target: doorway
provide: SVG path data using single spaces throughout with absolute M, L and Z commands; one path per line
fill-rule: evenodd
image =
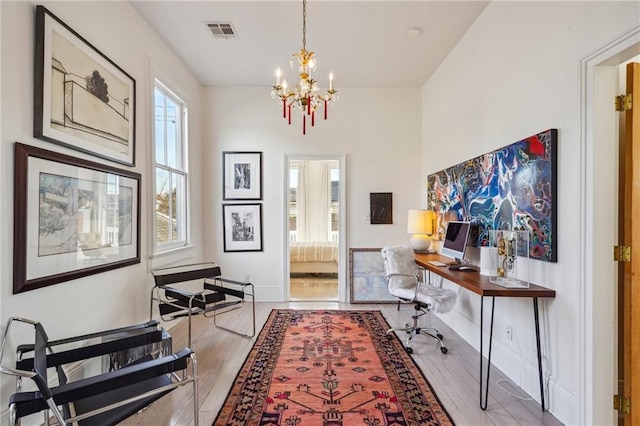
M 612 398 L 617 392 L 618 385 L 619 349 L 618 344 L 623 343 L 616 332 L 622 324 L 618 315 L 618 300 L 620 296 L 616 283 L 618 274 L 617 263 L 613 261 L 612 247 L 618 244 L 618 228 L 621 224 L 618 218 L 619 184 L 618 172 L 624 165 L 619 163 L 618 135 L 622 136 L 619 127 L 619 116 L 613 107 L 613 97 L 619 94 L 620 65 L 637 56 L 640 51 L 640 25 L 607 45 L 593 52 L 582 60 L 583 107 L 582 112 L 582 126 L 585 148 L 582 167 L 583 173 L 583 198 L 586 214 L 583 218 L 583 239 L 588 247 L 581 249 L 584 268 L 580 279 L 584 281 L 584 309 L 581 313 L 581 323 L 585 325 L 581 339 L 581 372 L 586 391 L 580 398 L 580 423 L 599 424 L 618 424 L 618 413 L 613 409 Z
M 638 410 L 631 411 L 630 406 L 638 406 L 640 399 L 640 382 L 637 375 L 637 363 L 633 361 L 637 359 L 640 340 L 634 331 L 637 327 L 639 318 L 637 308 L 640 303 L 638 288 L 637 270 L 640 262 L 637 256 L 632 252 L 628 257 L 618 262 L 618 400 L 618 425 L 638 424 L 640 417 Z M 619 209 L 618 245 L 631 248 L 638 245 L 637 229 L 633 230 L 633 218 L 640 210 L 640 189 L 637 182 L 637 167 L 638 157 L 637 152 L 640 147 L 640 115 L 638 107 L 621 107 L 625 112 L 620 115 Z M 627 84 L 622 84 L 619 92 L 640 99 L 640 57 L 637 57 L 627 63 L 625 68 L 621 68 L 621 80 Z
M 286 156 L 286 233 L 285 238 L 286 253 L 287 299 L 293 301 L 343 301 L 344 287 L 344 219 L 344 157 Z

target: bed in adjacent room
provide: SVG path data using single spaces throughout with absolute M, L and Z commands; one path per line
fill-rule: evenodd
M 290 273 L 338 273 L 338 243 L 330 241 L 297 241 L 295 242 L 290 242 Z

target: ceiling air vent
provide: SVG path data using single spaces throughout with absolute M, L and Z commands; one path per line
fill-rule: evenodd
M 226 39 L 233 38 L 238 38 L 235 30 L 231 22 L 206 22 L 207 26 L 213 35 L 214 38 Z

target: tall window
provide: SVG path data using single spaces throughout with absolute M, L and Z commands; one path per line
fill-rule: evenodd
M 186 245 L 188 240 L 187 231 L 187 160 L 186 156 L 187 140 L 186 135 L 187 111 L 186 104 L 160 83 L 156 82 L 154 101 L 155 105 L 155 199 L 155 243 L 156 251 L 161 251 Z

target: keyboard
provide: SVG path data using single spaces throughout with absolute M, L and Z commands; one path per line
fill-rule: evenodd
M 434 266 L 440 267 L 444 267 L 448 265 L 444 263 L 439 261 L 428 261 L 428 263 Z

